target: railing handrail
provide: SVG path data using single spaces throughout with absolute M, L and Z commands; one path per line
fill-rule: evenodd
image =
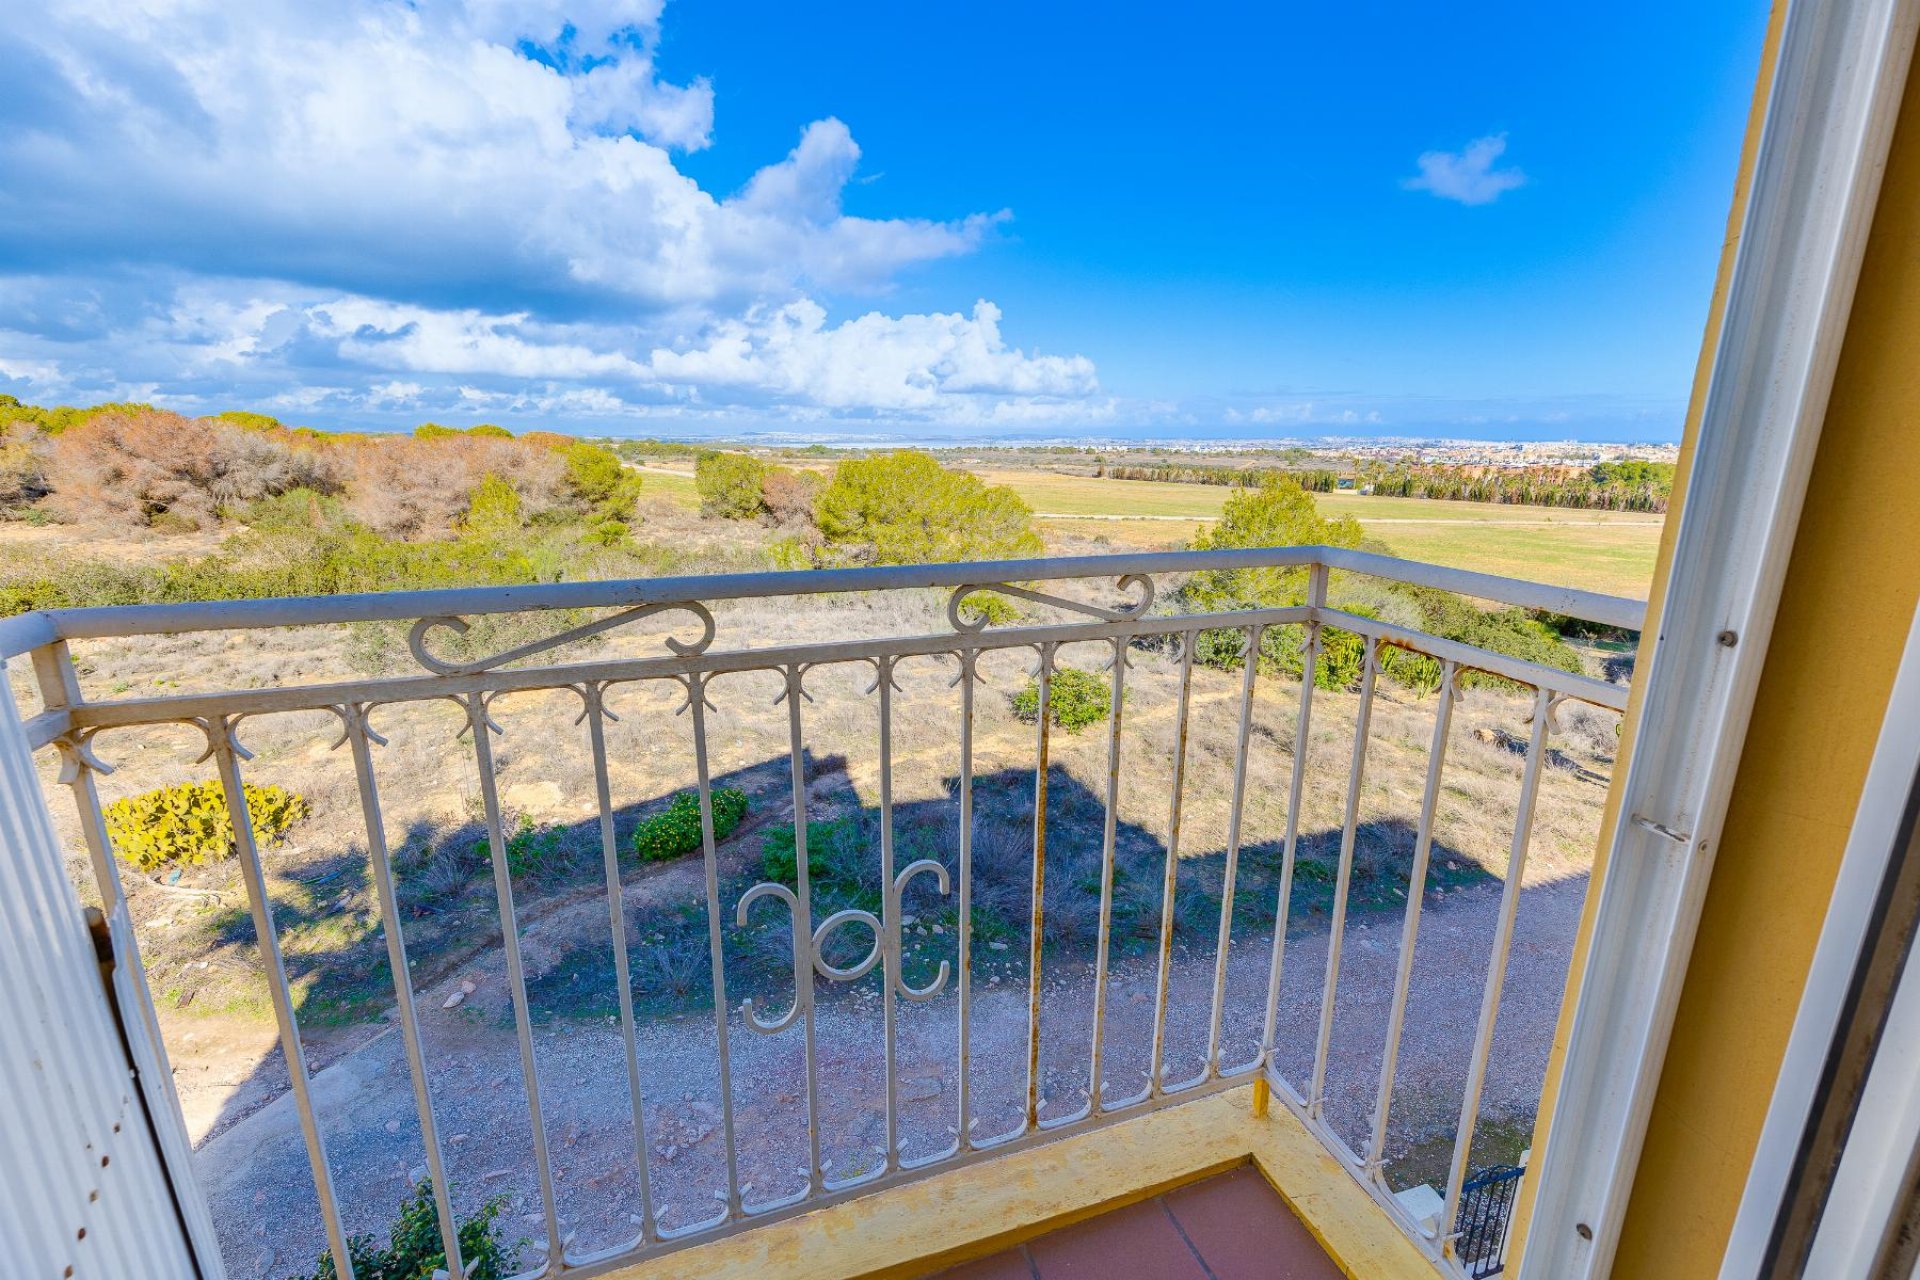
M 1568 616 L 1635 631 L 1644 623 L 1645 601 L 1320 545 L 1282 547 L 1141 553 L 705 575 L 160 604 L 55 608 L 0 619 L 0 658 L 16 656 L 59 640 L 267 628 L 579 608 L 618 607 L 851 592 L 1230 569 L 1322 566 Z

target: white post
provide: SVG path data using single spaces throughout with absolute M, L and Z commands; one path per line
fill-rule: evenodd
M 16 705 L 5 689 L 6 664 L 0 661 L 0 972 L 0 1095 L 0 1239 L 7 1240 L 8 1266 L 27 1276 L 194 1280 L 200 1275 L 106 991 L 95 945 L 62 862 Z

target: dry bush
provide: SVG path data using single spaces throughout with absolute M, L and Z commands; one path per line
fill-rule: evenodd
M 456 436 L 444 438 L 396 438 L 367 440 L 352 450 L 348 505 L 354 517 L 384 535 L 412 539 L 442 537 L 456 531 L 467 511 L 471 494 L 489 474 L 507 482 L 519 498 L 521 515 L 531 518 L 560 504 L 566 497 L 566 466 L 562 457 L 541 445 L 486 437 Z
M 826 484 L 826 477 L 816 472 L 794 470 L 782 467 L 770 470 L 763 478 L 761 484 L 763 502 L 771 518 L 780 526 L 797 528 L 813 526 L 815 499 Z
M 47 491 L 46 465 L 50 447 L 48 438 L 28 423 L 0 424 L 0 512 L 27 506 L 45 495 Z
M 56 508 L 75 518 L 104 518 L 139 524 L 197 528 L 215 523 L 222 509 L 304 486 L 324 491 L 336 487 L 332 458 L 324 447 L 290 444 L 284 434 L 252 431 L 211 419 L 192 419 L 165 410 L 145 409 L 101 414 L 59 436 L 53 446 L 47 472 Z

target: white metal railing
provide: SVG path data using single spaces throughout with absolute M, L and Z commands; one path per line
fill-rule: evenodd
M 1434 1257 L 1451 1262 L 1451 1238 L 1501 996 L 1551 711 L 1566 699 L 1622 710 L 1624 687 L 1471 647 L 1329 606 L 1329 573 L 1365 574 L 1637 630 L 1641 603 L 1332 548 L 1296 547 L 800 572 L 42 612 L 0 621 L 0 660 L 30 656 L 42 706 L 24 721 L 30 746 L 58 750 L 99 895 L 136 978 L 139 961 L 95 779 L 111 769 L 94 751 L 99 733 L 132 726 L 189 725 L 201 732 L 228 801 L 239 862 L 326 1237 L 339 1276 L 353 1275 L 333 1168 L 312 1097 L 300 1028 L 243 789 L 249 753 L 238 736 L 244 720 L 271 712 L 331 712 L 350 754 L 414 1100 L 451 1276 L 465 1274 L 397 899 L 369 715 L 377 707 L 450 698 L 460 705 L 470 731 L 537 1175 L 544 1274 L 584 1275 L 858 1193 L 1266 1074 L 1280 1095 Z M 637 1231 L 616 1249 L 571 1255 L 556 1193 L 493 751 L 492 702 L 506 694 L 545 690 L 577 694 L 588 734 L 639 1177 Z M 661 682 L 676 687 L 690 719 L 699 810 L 725 1186 L 709 1219 L 666 1228 L 648 1181 L 646 1122 L 606 740 L 609 688 Z M 1515 828 L 1439 1231 L 1426 1233 L 1397 1208 L 1381 1172 L 1457 679 L 1469 671 L 1491 672 L 1535 691 Z M 1196 638 L 1203 632 L 1237 631 L 1250 655 L 1270 628 L 1304 628 L 1297 720 L 1259 1051 L 1246 1062 L 1226 1062 L 1222 1027 L 1230 980 L 1228 956 L 1259 663 L 1245 661 L 1239 681 L 1222 897 L 1202 1070 L 1188 1080 L 1165 1079 L 1176 882 Z M 1441 677 L 1372 1129 L 1364 1152 L 1355 1152 L 1325 1120 L 1325 1089 L 1367 746 L 1382 653 L 1393 646 L 1437 659 Z M 1035 654 L 1034 811 L 1024 1114 L 1006 1133 L 977 1137 L 968 1065 L 973 1052 L 974 717 L 981 656 L 1020 649 Z M 1062 645 L 1105 645 L 1111 657 L 1100 911 L 1085 1105 L 1069 1115 L 1043 1115 L 1041 1050 L 1051 688 Z M 1102 1061 L 1129 646 L 1157 640 L 1178 645 L 1179 691 L 1147 1083 L 1128 1097 L 1109 1093 Z M 409 646 L 420 672 L 384 678 L 96 700 L 85 696 L 68 646 L 76 640 L 365 622 L 411 622 Z M 1304 1092 L 1280 1076 L 1273 1056 L 1314 698 L 1313 671 L 1325 628 L 1361 636 L 1364 654 L 1313 1067 Z M 808 858 L 807 674 L 835 664 L 871 667 L 878 714 L 880 910 L 842 909 L 816 921 Z M 795 835 L 794 883 L 757 882 L 731 905 L 723 902 L 712 807 L 707 691 L 717 678 L 745 671 L 773 672 L 785 706 Z M 893 832 L 894 669 L 916 656 L 951 660 L 961 705 L 954 745 L 960 822 L 954 870 L 936 858 L 896 866 Z M 822 1152 L 821 1078 L 815 1032 L 816 981 L 847 982 L 881 971 L 885 1160 L 857 1177 L 832 1178 Z M 808 1144 L 802 1189 L 756 1201 L 743 1183 L 730 1042 L 742 1031 L 802 1037 Z M 714 601 L 946 588 L 948 631 L 753 648 L 718 644 Z M 957 996 L 957 1112 L 946 1149 L 907 1159 L 899 1134 L 897 1010 L 951 991 Z M 792 914 L 793 997 L 777 1017 L 744 1002 L 732 1027 L 722 930 L 767 898 Z M 1304 604 L 1199 614 L 1155 610 L 1169 576 L 1241 568 L 1302 570 Z M 957 902 L 956 956 L 920 987 L 903 970 L 902 895 L 921 876 Z M 483 659 L 447 656 L 435 642 L 481 615 L 562 609 L 615 611 Z M 538 664 L 550 650 L 652 617 L 680 624 L 655 655 Z M 1066 618 L 995 627 L 964 602 L 977 591 L 1012 596 Z M 151 1002 L 141 981 L 142 1028 L 134 1037 L 171 1105 Z M 856 925 L 874 938 L 856 965 L 829 960 L 828 938 Z M 203 1205 L 183 1207 L 205 1253 L 212 1248 Z M 1076 580 L 1114 583 L 1122 598 L 1056 585 Z M 170 1154 L 193 1201 L 176 1133 Z

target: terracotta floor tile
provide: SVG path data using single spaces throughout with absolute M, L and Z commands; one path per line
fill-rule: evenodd
M 1028 1247 L 1041 1280 L 1205 1280 L 1207 1276 L 1162 1203 L 1155 1199 L 1108 1213 L 1028 1242 Z
M 938 1273 L 932 1280 L 1033 1280 L 1033 1268 L 1023 1248 L 1015 1248 Z
M 1174 1218 L 1217 1280 L 1341 1280 L 1341 1273 L 1314 1238 L 1256 1169 L 1245 1167 L 1168 1193 L 1164 1198 Z

